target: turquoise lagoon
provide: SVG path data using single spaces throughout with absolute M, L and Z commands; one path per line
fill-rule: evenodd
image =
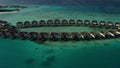
M 34 42 L 27 40 L 18 40 L 4 39 L 0 38 L 0 68 L 120 68 L 120 40 L 118 39 L 103 40 L 93 41 L 88 41 L 70 42 L 47 42 L 43 44 L 38 44 Z M 42 5 L 42 6 L 35 8 L 33 8 L 21 9 L 21 12 L 17 13 L 1 13 L 0 15 L 0 19 L 8 21 L 12 24 L 14 25 L 19 21 L 24 21 L 28 20 L 29 21 L 36 20 L 38 21 L 42 19 L 46 20 L 49 19 L 74 19 L 80 19 L 84 20 L 87 19 L 92 20 L 96 20 L 100 21 L 100 20 L 117 22 L 118 21 L 120 20 L 120 12 L 119 14 L 120 8 L 115 7 L 111 7 L 105 8 L 102 6 L 60 6 L 50 5 L 52 6 L 46 5 Z M 66 31 L 70 32 L 75 31 L 94 31 L 99 30 L 101 29 L 97 29 L 78 27 L 73 27 L 57 28 L 55 29 L 51 27 L 52 28 L 45 28 L 37 29 L 39 28 L 34 29 L 38 31 L 53 31 L 51 30 L 58 31 L 56 30 L 62 31 Z M 26 31 L 34 31 L 33 29 L 29 29 Z

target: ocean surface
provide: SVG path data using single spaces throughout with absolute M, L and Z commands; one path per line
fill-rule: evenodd
M 18 40 L 4 39 L 0 38 L 0 68 L 120 68 L 120 39 L 99 40 L 95 41 L 91 41 L 67 42 L 47 42 L 43 44 L 38 44 L 34 42 L 27 40 Z M 108 7 L 100 6 L 82 6 L 84 5 L 78 6 L 67 6 L 49 5 L 40 5 L 40 7 L 32 8 L 21 9 L 21 11 L 20 12 L 10 13 L 0 13 L 0 19 L 8 21 L 12 24 L 14 25 L 19 21 L 23 21 L 21 22 L 28 21 L 36 20 L 38 21 L 42 19 L 46 20 L 51 19 L 61 19 L 59 20 L 65 19 L 69 20 L 70 19 L 75 19 L 75 20 L 79 19 L 86 20 L 84 19 L 93 20 L 98 20 L 98 21 L 102 20 L 106 21 L 119 22 L 120 18 L 120 8 L 118 7 L 112 7 L 106 6 Z M 36 32 L 45 31 L 49 32 L 54 31 L 66 31 L 70 32 L 77 31 L 98 31 L 102 29 L 96 29 L 90 28 L 84 27 L 86 28 L 80 27 L 68 27 L 62 28 L 64 27 L 55 28 L 50 27 L 46 28 L 22 29 L 25 31 L 38 31 Z

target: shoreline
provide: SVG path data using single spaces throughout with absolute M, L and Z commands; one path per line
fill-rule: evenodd
M 3 13 L 9 13 L 16 12 L 20 12 L 20 10 L 18 9 L 2 9 L 0 10 L 0 14 Z

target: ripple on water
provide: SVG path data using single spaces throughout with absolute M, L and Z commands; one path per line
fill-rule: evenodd
M 45 53 L 49 54 L 54 53 L 54 49 L 49 48 L 45 50 Z

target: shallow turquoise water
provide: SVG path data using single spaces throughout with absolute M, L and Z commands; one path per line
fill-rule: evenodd
M 1 39 L 0 37 L 0 68 L 120 68 L 120 53 L 119 55 L 120 49 L 120 44 L 119 46 L 120 40 L 118 39 L 105 40 L 93 41 L 84 41 L 76 42 L 47 42 L 44 44 L 38 44 L 34 42 L 30 41 L 15 40 L 5 39 Z M 118 12 L 119 12 L 119 8 L 110 8 L 108 9 L 113 9 L 117 11 L 114 11 L 110 10 L 109 14 L 108 11 L 104 10 L 105 12 L 99 7 L 89 6 L 76 6 L 78 7 L 72 6 L 53 6 L 43 5 L 45 6 L 40 6 L 40 8 L 22 9 L 20 10 L 23 10 L 19 13 L 14 13 L 0 14 L 0 19 L 6 20 L 10 22 L 15 25 L 16 22 L 19 21 L 23 21 L 30 20 L 28 21 L 44 19 L 46 20 L 49 19 L 79 19 L 86 20 L 84 19 L 95 20 L 93 19 L 97 20 L 114 21 L 119 21 L 120 15 Z M 82 29 L 79 28 L 79 30 L 88 30 L 88 31 L 93 30 L 95 29 L 90 29 L 86 28 Z M 72 30 L 66 28 L 65 30 L 70 31 Z M 48 30 L 46 29 L 46 31 L 50 31 Z

